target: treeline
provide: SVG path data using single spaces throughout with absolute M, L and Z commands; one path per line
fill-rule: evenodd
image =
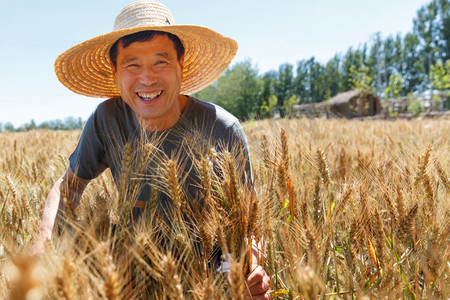
M 82 129 L 85 123 L 81 118 L 68 117 L 63 120 L 58 119 L 56 120 L 46 121 L 39 124 L 36 124 L 34 120 L 31 120 L 29 123 L 16 127 L 10 122 L 4 124 L 0 123 L 0 132 L 6 131 L 15 132 L 19 132 L 32 130 L 39 129 L 62 130 L 69 130 Z
M 381 39 L 381 33 L 375 33 L 370 40 L 357 48 L 350 47 L 345 54 L 337 53 L 326 63 L 320 63 L 314 57 L 298 61 L 296 66 L 289 63 L 282 64 L 278 69 L 259 74 L 259 70 L 249 61 L 239 62 L 231 67 L 212 85 L 196 94 L 198 98 L 216 103 L 232 113 L 241 120 L 272 117 L 275 111 L 279 111 L 281 115 L 289 114 L 293 104 L 317 102 L 322 102 L 339 93 L 353 89 L 364 89 L 377 94 L 383 98 L 395 98 L 423 92 L 430 89 L 444 91 L 450 91 L 450 0 L 433 0 L 418 10 L 413 22 L 413 30 L 404 36 L 396 35 Z M 44 122 L 38 125 L 33 121 L 16 129 L 11 123 L 0 124 L 0 131 L 22 131 L 43 128 L 59 130 L 79 129 L 85 124 L 80 119 L 68 118 L 63 121 L 59 120 Z
M 437 90 L 450 90 L 450 7 L 449 0 L 434 0 L 419 9 L 413 21 L 413 30 L 405 35 L 391 35 L 383 40 L 378 32 L 369 41 L 357 48 L 350 47 L 345 54 L 337 54 L 323 65 L 314 58 L 299 60 L 296 66 L 288 63 L 281 65 L 277 71 L 270 71 L 260 75 L 258 69 L 249 61 L 241 62 L 228 69 L 222 77 L 211 86 L 196 94 L 197 97 L 217 103 L 241 119 L 270 117 L 277 109 L 282 115 L 288 112 L 292 104 L 300 103 L 321 102 L 341 92 L 356 88 L 363 88 L 375 93 L 384 98 L 404 96 L 414 93 L 422 93 L 431 88 Z

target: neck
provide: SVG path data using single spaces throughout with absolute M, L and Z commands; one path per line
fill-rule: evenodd
M 176 107 L 170 112 L 170 116 L 165 116 L 164 118 L 154 119 L 148 119 L 138 118 L 138 122 L 140 126 L 143 130 L 150 131 L 161 131 L 169 129 L 173 127 L 177 123 L 185 109 L 187 105 L 188 101 L 188 97 L 184 95 L 180 95 L 176 104 Z

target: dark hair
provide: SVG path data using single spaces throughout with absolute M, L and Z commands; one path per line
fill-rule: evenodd
M 123 48 L 127 47 L 131 44 L 135 42 L 143 42 L 151 40 L 154 36 L 159 35 L 166 35 L 173 43 L 174 48 L 177 53 L 177 58 L 179 61 L 185 52 L 185 49 L 179 38 L 171 33 L 159 31 L 148 30 L 146 31 L 142 31 L 127 35 L 117 40 L 112 46 L 109 52 L 109 58 L 116 69 L 117 65 L 118 46 L 120 42 Z

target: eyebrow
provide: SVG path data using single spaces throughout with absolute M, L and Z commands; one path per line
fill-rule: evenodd
M 170 55 L 168 52 L 159 52 L 161 53 L 156 53 L 156 56 L 162 57 L 167 59 L 170 60 L 174 60 Z
M 126 57 L 122 62 L 121 60 L 120 65 L 122 65 L 132 62 L 139 59 L 137 58 L 139 57 Z
M 168 52 L 160 52 L 155 54 L 156 57 L 161 57 L 172 61 L 174 60 L 170 55 Z M 136 60 L 139 60 L 139 58 L 134 56 L 130 56 L 132 57 L 128 57 L 124 58 L 124 60 L 120 62 L 120 65 L 123 65 L 132 62 Z

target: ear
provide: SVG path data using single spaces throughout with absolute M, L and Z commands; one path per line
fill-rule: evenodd
M 183 73 L 184 65 L 184 54 L 178 61 L 179 64 L 181 69 L 181 73 Z

